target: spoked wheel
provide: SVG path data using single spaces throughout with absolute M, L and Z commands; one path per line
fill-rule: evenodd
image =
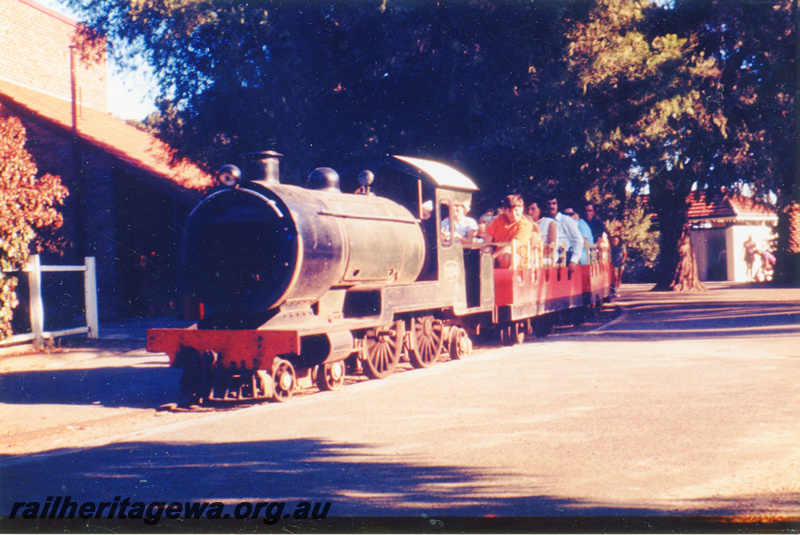
M 409 352 L 409 359 L 413 367 L 418 368 L 426 368 L 432 366 L 438 359 L 444 344 L 444 327 L 441 321 L 429 316 L 422 318 L 416 318 L 412 319 L 412 326 L 413 346 Z
M 500 329 L 501 344 L 508 346 L 524 343 L 526 327 L 524 323 L 520 322 L 513 322 L 502 325 Z
M 363 346 L 364 374 L 373 379 L 381 379 L 387 377 L 393 373 L 399 360 L 402 349 L 402 342 L 404 335 L 402 322 L 397 323 L 398 328 L 392 329 L 370 329 L 364 339 Z
M 466 331 L 461 328 L 454 328 L 451 333 L 449 345 L 449 353 L 451 358 L 456 359 L 463 359 L 471 353 L 472 349 L 472 343 Z
M 316 383 L 320 390 L 327 391 L 331 391 L 339 389 L 343 385 L 345 377 L 345 361 L 338 361 L 319 366 L 315 368 L 316 374 Z
M 282 359 L 276 359 L 276 363 L 273 366 L 273 371 L 272 375 L 274 392 L 273 396 L 276 401 L 283 402 L 288 400 L 293 394 L 297 383 L 296 374 L 294 368 L 290 362 Z

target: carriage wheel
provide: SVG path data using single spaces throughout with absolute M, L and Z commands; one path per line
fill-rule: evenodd
M 409 352 L 409 358 L 413 367 L 418 368 L 426 368 L 431 366 L 437 361 L 444 346 L 444 327 L 441 321 L 429 316 L 422 318 L 416 318 L 412 319 L 412 325 L 413 347 Z
M 456 359 L 463 359 L 471 353 L 472 349 L 472 343 L 466 331 L 461 328 L 454 328 L 452 332 L 449 345 L 449 353 L 451 358 Z
M 387 377 L 393 373 L 399 360 L 402 347 L 403 334 L 400 334 L 401 329 L 392 329 L 380 330 L 376 335 L 376 330 L 370 329 L 364 339 L 363 348 L 364 371 L 367 376 L 373 379 L 381 379 Z
M 283 402 L 290 399 L 295 389 L 297 380 L 294 368 L 290 362 L 282 359 L 276 359 L 276 363 L 273 367 L 272 380 L 273 378 L 273 396 L 276 401 Z
M 319 366 L 315 369 L 317 373 L 316 378 L 316 383 L 320 390 L 327 391 L 331 391 L 339 389 L 343 385 L 346 373 L 345 372 L 345 364 L 343 360 Z
M 511 346 L 522 343 L 524 343 L 526 326 L 523 322 L 512 322 L 501 326 L 500 331 L 501 343 L 507 346 Z

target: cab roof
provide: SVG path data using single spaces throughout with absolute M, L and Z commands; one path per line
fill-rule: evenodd
M 401 170 L 417 176 L 431 183 L 437 187 L 459 190 L 472 191 L 477 191 L 479 189 L 471 179 L 459 171 L 443 163 L 431 160 L 396 155 L 391 157 L 398 163 L 397 167 Z

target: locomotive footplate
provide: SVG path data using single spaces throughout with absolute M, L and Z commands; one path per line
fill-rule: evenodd
M 165 329 L 150 329 L 147 334 L 147 350 L 153 352 L 165 352 L 169 357 L 171 366 L 183 370 L 181 381 L 181 392 L 195 400 L 236 401 L 272 398 L 278 401 L 284 401 L 290 397 L 295 389 L 297 378 L 292 363 L 277 356 L 300 352 L 300 339 L 297 331 Z
M 227 365 L 234 365 L 241 369 L 260 370 L 270 370 L 277 355 L 300 354 L 300 338 L 297 331 L 235 330 L 165 329 L 150 329 L 147 333 L 147 350 L 151 352 L 164 352 L 170 357 L 170 364 L 174 365 L 176 356 L 181 349 L 192 348 L 199 353 L 212 352 L 223 356 Z

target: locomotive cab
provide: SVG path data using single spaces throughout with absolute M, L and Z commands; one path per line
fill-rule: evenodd
M 453 206 L 457 203 L 471 202 L 473 192 L 479 190 L 472 180 L 460 172 L 439 162 L 403 156 L 387 156 L 387 157 L 363 161 L 350 165 L 351 171 L 342 174 L 342 188 L 349 191 L 358 191 L 356 184 L 358 177 L 366 168 L 374 178 L 369 194 L 385 196 L 404 206 L 417 215 L 425 238 L 426 251 L 425 262 L 417 282 L 431 281 L 435 283 L 436 304 L 444 308 L 452 308 L 454 314 L 459 315 L 471 312 L 491 310 L 493 304 L 494 292 L 491 257 L 486 248 L 480 244 L 468 245 L 453 240 L 442 233 L 442 221 L 451 217 Z

